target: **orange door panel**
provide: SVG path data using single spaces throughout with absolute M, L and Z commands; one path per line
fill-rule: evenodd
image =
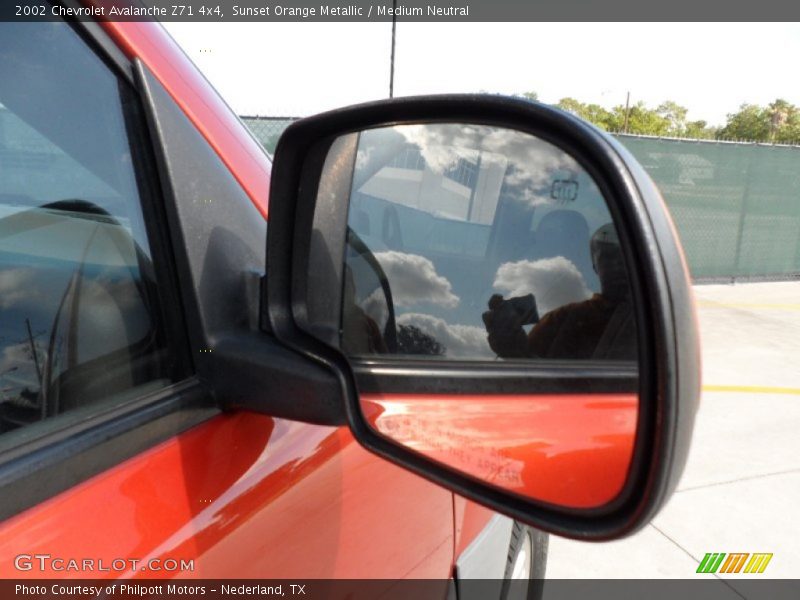
M 0 524 L 0 577 L 79 577 L 340 578 L 448 577 L 453 558 L 452 494 L 370 454 L 359 447 L 347 430 L 308 425 L 249 414 L 223 415 L 89 480 L 48 501 Z M 44 554 L 66 562 L 48 563 L 49 570 L 17 570 L 15 556 Z M 193 560 L 193 570 L 147 570 L 147 565 L 172 565 L 166 559 Z M 66 570 L 69 560 L 94 560 L 94 569 Z M 100 571 L 100 560 L 107 569 L 116 558 L 127 561 L 125 568 Z

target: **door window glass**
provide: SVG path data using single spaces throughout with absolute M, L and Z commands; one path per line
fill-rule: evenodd
M 52 417 L 166 385 L 172 378 L 158 304 L 158 295 L 122 101 L 131 92 L 66 23 L 1 23 L 0 28 L 0 434 Z

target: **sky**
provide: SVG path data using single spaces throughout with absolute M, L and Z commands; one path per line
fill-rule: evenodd
M 779 97 L 800 105 L 800 77 L 796 76 L 795 61 L 800 55 L 800 24 L 771 23 L 400 23 L 396 27 L 395 96 L 482 91 L 507 94 L 535 91 L 542 102 L 553 103 L 566 96 L 608 107 L 624 103 L 629 91 L 632 103 L 643 101 L 653 108 L 667 99 L 689 108 L 688 119 L 724 125 L 727 113 L 735 112 L 742 103 L 768 104 Z M 304 116 L 341 106 L 389 97 L 391 23 L 164 23 L 165 27 L 239 115 Z

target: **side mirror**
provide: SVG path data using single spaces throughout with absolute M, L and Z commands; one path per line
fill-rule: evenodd
M 699 348 L 686 264 L 665 206 L 653 183 L 631 155 L 611 137 L 566 113 L 538 104 L 490 96 L 440 96 L 385 101 L 344 109 L 299 121 L 287 128 L 276 148 L 269 213 L 267 293 L 262 306 L 263 321 L 280 342 L 326 368 L 338 378 L 343 410 L 355 438 L 369 450 L 489 507 L 554 533 L 585 539 L 605 539 L 626 534 L 648 522 L 676 486 L 687 454 L 699 393 Z

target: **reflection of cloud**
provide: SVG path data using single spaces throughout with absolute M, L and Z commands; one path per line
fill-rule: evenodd
M 498 269 L 494 283 L 495 288 L 505 291 L 510 296 L 522 296 L 532 292 L 535 297 L 539 314 L 543 315 L 563 305 L 584 300 L 590 297 L 591 293 L 577 267 L 570 260 L 561 256 L 532 261 L 524 260 L 516 262 L 503 263 Z
M 35 288 L 31 284 L 36 280 L 36 271 L 31 268 L 16 268 L 0 271 L 0 309 L 6 309 L 19 304 L 36 300 L 38 294 Z
M 404 136 L 410 144 L 418 146 L 429 167 L 435 172 L 441 173 L 456 164 L 460 157 L 475 162 L 479 154 L 495 155 L 496 159 L 509 161 L 504 183 L 515 188 L 519 200 L 536 203 L 547 202 L 536 192 L 546 188 L 548 192 L 555 175 L 568 180 L 585 171 L 571 156 L 561 149 L 530 134 L 509 129 L 471 124 L 426 124 L 397 126 L 393 129 Z
M 398 325 L 413 325 L 417 327 L 424 333 L 429 335 L 446 348 L 445 357 L 490 358 L 494 358 L 495 354 L 488 345 L 486 331 L 481 327 L 448 323 L 442 319 L 430 315 L 417 313 L 408 313 L 401 315 L 397 318 Z
M 404 136 L 408 143 L 418 147 L 428 167 L 436 173 L 442 174 L 445 170 L 456 165 L 460 158 L 474 162 L 479 155 L 480 141 L 487 131 L 491 131 L 491 128 L 481 126 L 461 124 L 426 124 L 424 125 L 410 125 L 398 126 L 394 129 Z
M 376 258 L 385 272 L 390 285 L 394 304 L 399 307 L 408 307 L 418 304 L 427 303 L 449 308 L 453 308 L 459 304 L 459 297 L 453 294 L 450 282 L 445 278 L 437 274 L 433 263 L 428 259 L 422 256 L 393 251 L 375 253 Z

